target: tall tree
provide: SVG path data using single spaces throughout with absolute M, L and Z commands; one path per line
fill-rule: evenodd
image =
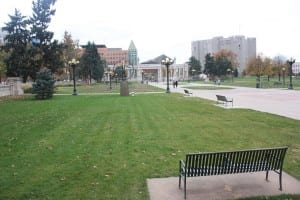
M 221 50 L 215 53 L 214 56 L 216 58 L 222 57 L 227 59 L 227 60 L 231 62 L 232 69 L 234 69 L 238 66 L 237 55 L 230 50 L 226 49 L 221 49 Z
M 71 77 L 72 71 L 71 68 L 68 64 L 69 61 L 73 59 L 73 58 L 78 59 L 80 58 L 79 43 L 79 41 L 77 40 L 73 40 L 72 35 L 66 31 L 64 33 L 64 37 L 62 42 L 63 44 L 63 56 L 64 66 L 66 70 L 64 71 L 68 71 L 70 76 L 70 77 L 67 77 L 71 80 L 72 75 Z
M 7 69 L 7 76 L 22 76 L 24 83 L 30 75 L 34 79 L 38 71 L 43 68 L 47 68 L 54 72 L 62 65 L 62 45 L 56 41 L 52 42 L 53 32 L 47 31 L 51 18 L 55 13 L 55 10 L 51 8 L 57 0 L 37 0 L 32 2 L 33 6 L 33 15 L 28 19 L 24 16 L 16 9 L 14 16 L 10 16 L 10 20 L 3 29 L 9 33 L 5 38 L 6 42 L 5 49 L 8 54 L 8 57 L 6 61 Z
M 210 76 L 214 76 L 217 72 L 215 61 L 214 56 L 209 53 L 207 55 L 206 53 L 205 60 L 205 70 L 204 68 L 205 73 L 209 75 Z
M 284 71 L 286 68 L 286 63 L 283 61 L 286 60 L 284 57 L 280 56 L 275 56 L 277 57 L 273 58 L 272 64 L 273 66 L 273 70 L 274 74 L 277 74 L 278 76 L 278 80 L 280 83 L 281 79 L 281 75 L 285 72 Z
M 189 70 L 189 74 L 195 75 L 199 75 L 201 72 L 201 67 L 202 69 L 200 61 L 198 60 L 193 56 L 191 58 L 190 56 L 189 63 L 190 67 Z
M 5 44 L 4 49 L 8 54 L 8 56 L 6 60 L 5 60 L 7 68 L 7 76 L 11 76 L 16 77 L 23 76 L 23 69 L 25 65 L 26 61 L 25 60 L 27 57 L 26 52 L 27 44 L 29 40 L 29 33 L 27 29 L 28 23 L 28 22 L 25 16 L 23 16 L 19 10 L 15 9 L 15 11 L 14 15 L 9 15 L 10 21 L 4 25 L 6 26 L 2 28 L 3 31 L 7 31 L 8 33 L 5 38 L 6 43 Z
M 39 67 L 40 69 L 45 68 L 51 69 L 52 72 L 56 72 L 58 68 L 63 65 L 62 54 L 62 45 L 56 40 L 52 41 L 54 33 L 48 30 L 49 25 L 51 21 L 51 17 L 55 15 L 55 10 L 53 7 L 56 1 L 57 0 L 37 0 L 32 2 L 33 6 L 33 13 L 29 20 L 31 28 L 30 32 L 31 40 L 37 50 L 35 52 L 40 56 L 37 56 L 41 58 L 35 61 L 35 65 Z
M 258 55 L 257 57 L 254 57 L 250 59 L 246 67 L 246 74 L 249 75 L 255 75 L 257 78 L 257 82 L 260 82 L 260 78 L 263 74 L 264 76 L 264 68 L 262 55 Z
M 103 61 L 102 63 L 95 44 L 90 42 L 87 43 L 89 44 L 87 44 L 84 52 L 81 58 L 80 67 L 81 65 L 80 71 L 81 75 L 85 78 L 85 80 L 89 79 L 89 83 L 91 83 L 93 77 L 94 80 L 100 81 L 103 76 L 104 72 Z
M 226 57 L 222 56 L 217 56 L 219 57 L 215 57 L 215 62 L 216 68 L 215 66 L 216 71 L 215 69 L 215 74 L 213 74 L 219 77 L 226 75 L 226 74 L 229 68 L 231 70 L 233 69 L 231 61 Z
M 264 74 L 267 75 L 268 79 L 268 81 L 270 80 L 270 76 L 274 75 L 273 67 L 272 62 L 272 61 L 269 57 L 265 57 L 263 60 L 263 66 Z

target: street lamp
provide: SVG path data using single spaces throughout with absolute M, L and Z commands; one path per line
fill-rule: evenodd
M 283 67 L 282 69 L 283 73 L 283 85 L 285 85 L 285 70 L 287 70 Z
M 292 66 L 295 62 L 295 59 L 291 58 L 289 58 L 291 59 L 287 61 L 290 66 L 289 70 L 290 80 L 289 88 L 287 89 L 293 89 L 292 78 L 292 74 L 293 74 L 292 70 Z
M 121 75 L 122 81 L 126 80 L 125 66 L 124 61 L 122 61 L 122 63 L 121 70 L 122 68 Z
M 233 73 L 234 71 L 229 68 L 228 67 L 227 71 L 230 75 L 231 77 L 232 83 L 233 81 Z
M 161 61 L 162 66 L 163 65 L 166 65 L 167 71 L 167 86 L 166 93 L 170 93 L 169 82 L 169 66 L 173 64 L 174 62 L 174 60 L 167 57 Z
M 112 73 L 113 72 L 109 71 L 109 75 L 110 87 L 110 91 L 112 89 L 112 85 L 111 81 Z
M 192 80 L 194 80 L 194 75 L 196 71 L 195 69 L 190 70 L 192 71 Z
M 118 73 L 115 73 L 115 80 L 117 86 L 118 78 Z
M 75 68 L 78 63 L 79 65 L 79 61 L 73 58 L 72 60 L 68 62 L 69 66 L 70 64 L 73 69 L 73 94 L 72 95 L 76 96 L 77 94 L 76 88 L 75 73 Z

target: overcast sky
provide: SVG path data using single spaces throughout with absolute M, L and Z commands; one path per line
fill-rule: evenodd
M 300 62 L 300 0 L 294 0 L 181 0 L 108 0 L 104 1 L 98 0 L 57 0 L 55 5 L 56 13 L 52 20 L 49 30 L 55 33 L 55 38 L 61 41 L 65 30 L 72 34 L 73 39 L 78 39 L 81 45 L 93 40 L 96 44 L 104 44 L 110 48 L 118 48 L 128 49 L 131 40 L 133 40 L 137 48 L 139 57 L 141 62 L 148 60 L 163 54 L 176 58 L 178 63 L 182 63 L 188 60 L 191 55 L 191 41 L 209 39 L 216 36 L 228 37 L 234 35 L 243 35 L 247 37 L 257 37 L 257 53 L 261 53 L 272 58 L 280 53 L 288 58 L 293 57 Z M 0 0 L 1 4 L 0 21 L 0 26 L 9 21 L 8 14 L 13 15 L 15 8 L 19 9 L 23 15 L 30 16 L 32 12 L 32 0 Z

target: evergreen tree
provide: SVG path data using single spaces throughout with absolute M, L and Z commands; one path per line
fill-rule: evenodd
M 34 65 L 40 69 L 47 68 L 52 70 L 52 72 L 56 72 L 58 68 L 63 65 L 63 60 L 62 56 L 63 46 L 56 40 L 52 41 L 54 33 L 47 30 L 51 21 L 51 17 L 55 15 L 55 9 L 53 9 L 54 3 L 55 5 L 56 0 L 37 0 L 33 2 L 33 13 L 31 18 L 30 16 L 29 22 L 31 26 L 30 34 L 31 40 L 34 45 L 36 55 Z
M 216 70 L 217 71 L 214 57 L 209 52 L 205 57 L 205 70 L 204 70 L 206 74 L 210 74 L 208 75 L 213 76 L 216 74 Z
M 193 74 L 194 75 L 198 74 L 198 76 L 201 72 L 201 67 L 202 69 L 200 61 L 198 60 L 193 56 L 191 58 L 190 56 L 189 63 L 190 67 L 189 70 L 189 74 Z
M 89 79 L 90 84 L 91 82 L 92 77 L 95 80 L 100 81 L 103 76 L 104 72 L 103 62 L 101 60 L 99 55 L 95 44 L 90 42 L 87 43 L 89 44 L 87 44 L 84 52 L 81 58 L 80 65 L 80 73 L 84 78 L 85 80 Z
M 37 73 L 36 80 L 33 84 L 33 90 L 32 90 L 35 95 L 36 99 L 48 99 L 53 97 L 55 80 L 51 77 L 51 70 L 47 69 L 46 70 L 38 72 Z
M 62 44 L 59 44 L 57 40 L 51 42 L 54 33 L 47 31 L 51 18 L 55 14 L 55 10 L 51 8 L 57 0 L 37 0 L 33 2 L 33 15 L 29 20 L 16 9 L 14 17 L 9 14 L 10 20 L 2 30 L 9 32 L 5 38 L 6 42 L 4 49 L 9 54 L 6 60 L 7 72 L 7 76 L 23 76 L 23 82 L 25 82 L 29 76 L 35 80 L 36 72 L 44 68 L 52 69 L 54 73 L 62 64 Z M 30 30 L 27 28 L 30 27 Z
M 215 74 L 213 74 L 219 77 L 227 75 L 226 74 L 228 69 L 230 69 L 232 72 L 232 65 L 230 60 L 226 57 L 220 56 L 221 57 L 216 57 L 215 64 L 216 65 L 215 70 Z
M 4 49 L 6 53 L 8 53 L 7 59 L 5 61 L 7 68 L 7 76 L 17 77 L 22 76 L 24 76 L 24 68 L 28 68 L 28 66 L 26 66 L 26 58 L 28 57 L 27 53 L 27 49 L 29 40 L 29 33 L 27 29 L 28 23 L 28 21 L 25 16 L 23 16 L 19 10 L 15 9 L 15 11 L 14 15 L 9 15 L 10 20 L 11 21 L 5 24 L 6 26 L 1 29 L 6 32 L 7 30 L 8 34 L 5 38 L 6 43 L 5 44 Z

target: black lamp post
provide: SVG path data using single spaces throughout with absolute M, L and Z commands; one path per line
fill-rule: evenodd
M 292 78 L 292 74 L 293 74 L 292 70 L 292 66 L 295 62 L 295 59 L 291 58 L 289 58 L 291 59 L 287 61 L 290 66 L 289 70 L 290 80 L 289 88 L 287 89 L 293 89 Z
M 194 80 L 194 75 L 196 71 L 195 69 L 190 70 L 192 71 L 192 80 Z
M 142 82 L 141 82 L 143 85 L 144 81 L 144 71 L 142 70 L 141 74 L 142 72 Z
M 115 80 L 117 86 L 118 78 L 118 74 L 116 72 L 115 76 Z
M 109 75 L 110 87 L 110 91 L 112 88 L 112 81 L 111 83 L 112 76 L 112 72 L 110 70 Z
M 167 57 L 161 61 L 162 66 L 163 65 L 166 65 L 167 71 L 167 86 L 166 93 L 170 93 L 169 82 L 169 66 L 173 64 L 174 62 L 174 60 Z
M 233 82 L 233 73 L 234 71 L 229 68 L 228 67 L 227 71 L 231 77 L 231 81 Z
M 78 63 L 79 65 L 79 61 L 73 58 L 72 60 L 68 62 L 69 66 L 70 64 L 73 69 L 73 94 L 72 95 L 76 96 L 77 94 L 76 88 L 75 73 L 75 68 Z
M 122 74 L 122 79 L 123 81 L 126 80 L 126 68 L 124 63 L 123 61 Z
M 283 68 L 282 67 L 283 75 L 283 85 L 285 85 L 285 70 L 287 69 Z

